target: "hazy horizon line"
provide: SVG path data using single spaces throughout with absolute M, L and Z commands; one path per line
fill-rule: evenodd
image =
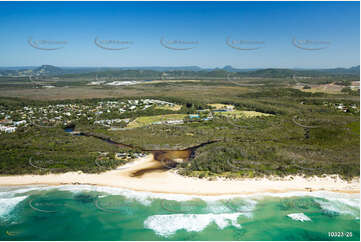
M 42 64 L 40 65 L 20 65 L 4 66 L 0 66 L 0 68 L 6 68 L 25 67 L 23 68 L 30 67 L 40 67 L 46 65 L 53 66 L 61 68 L 170 68 L 191 67 L 197 67 L 203 69 L 217 69 L 215 68 L 222 69 L 228 66 L 233 68 L 236 69 L 330 69 L 343 68 L 348 69 L 354 67 L 360 66 L 360 64 L 358 64 L 347 66 L 325 67 L 238 67 L 230 65 L 226 65 L 219 67 L 220 66 L 214 67 L 207 67 L 195 65 L 184 65 L 168 66 L 156 65 L 148 66 L 150 65 L 144 66 L 80 66 L 82 65 L 76 66 L 65 66 L 49 64 Z

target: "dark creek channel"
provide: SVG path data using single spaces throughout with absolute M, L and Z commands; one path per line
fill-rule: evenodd
M 130 148 L 152 153 L 155 161 L 158 161 L 153 166 L 138 170 L 131 174 L 135 177 L 139 177 L 147 173 L 157 171 L 168 170 L 174 168 L 178 163 L 182 162 L 186 162 L 194 158 L 195 152 L 197 149 L 206 145 L 218 142 L 219 140 L 214 140 L 205 142 L 195 146 L 184 149 L 178 150 L 166 149 L 168 150 L 152 150 L 144 149 L 140 147 L 127 144 L 120 143 L 112 140 L 111 137 L 107 137 L 97 134 L 91 132 L 87 132 L 75 131 L 75 126 L 73 126 L 64 128 L 64 131 L 76 135 L 97 138 L 101 140 L 120 147 Z

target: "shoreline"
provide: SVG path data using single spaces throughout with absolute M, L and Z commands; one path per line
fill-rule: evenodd
M 356 178 L 349 182 L 341 179 L 336 175 L 330 175 L 323 178 L 317 177 L 304 178 L 300 176 L 290 176 L 283 178 L 272 177 L 264 178 L 259 178 L 231 179 L 220 178 L 210 181 L 209 180 L 182 176 L 172 171 L 163 171 L 147 173 L 140 177 L 132 177 L 131 174 L 138 170 L 153 167 L 159 163 L 153 160 L 153 155 L 149 155 L 132 161 L 132 165 L 121 169 L 112 170 L 97 174 L 93 174 L 78 172 L 70 172 L 59 174 L 33 175 L 22 175 L 0 176 L 0 187 L 42 185 L 48 186 L 69 185 L 86 185 L 110 187 L 118 188 L 142 192 L 207 196 L 236 195 L 248 195 L 260 193 L 274 193 L 301 192 L 311 192 L 321 191 L 343 193 L 356 194 L 360 194 L 360 179 Z

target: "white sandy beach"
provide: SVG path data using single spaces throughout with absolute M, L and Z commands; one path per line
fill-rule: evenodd
M 272 178 L 261 178 L 232 180 L 226 179 L 219 179 L 212 181 L 203 179 L 184 177 L 172 171 L 158 171 L 147 173 L 140 177 L 134 177 L 130 176 L 131 173 L 140 169 L 154 166 L 153 155 L 149 155 L 137 160 L 123 169 L 119 169 L 105 172 L 100 174 L 87 174 L 80 172 L 70 172 L 62 174 L 33 175 L 7 176 L 0 176 L 0 186 L 40 185 L 88 184 L 93 185 L 123 188 L 137 191 L 141 191 L 161 193 L 186 194 L 197 195 L 225 195 L 248 194 L 263 193 L 267 192 L 278 193 L 296 191 L 328 191 L 350 193 L 360 193 L 360 182 L 358 178 L 350 182 L 345 181 L 336 176 L 327 176 L 323 178 L 316 177 L 310 178 L 304 178 L 300 176 L 287 177 L 282 179 Z

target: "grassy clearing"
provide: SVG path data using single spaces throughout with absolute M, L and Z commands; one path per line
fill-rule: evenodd
M 182 120 L 188 115 L 184 114 L 169 114 L 165 115 L 149 116 L 139 117 L 137 118 L 133 121 L 128 124 L 127 128 L 137 128 L 147 126 L 152 124 L 155 122 L 160 122 L 176 120 Z
M 220 112 L 216 112 L 215 115 L 218 116 L 224 116 L 234 118 L 250 118 L 257 117 L 268 116 L 272 116 L 274 115 L 259 112 L 253 111 L 244 111 L 236 110 L 234 111 Z
M 207 104 L 210 106 L 215 109 L 234 109 L 234 105 L 228 105 L 219 103 L 216 103 L 212 104 Z
M 330 84 L 316 85 L 308 85 L 312 88 L 308 89 L 303 89 L 304 86 L 302 85 L 298 85 L 293 87 L 301 91 L 314 93 L 319 92 L 333 94 L 340 94 L 343 87 L 343 86 L 336 85 L 332 83 L 328 83 Z
M 180 105 L 174 105 L 172 106 L 168 105 L 164 105 L 162 106 L 156 106 L 155 109 L 170 110 L 174 111 L 178 111 L 183 107 Z

